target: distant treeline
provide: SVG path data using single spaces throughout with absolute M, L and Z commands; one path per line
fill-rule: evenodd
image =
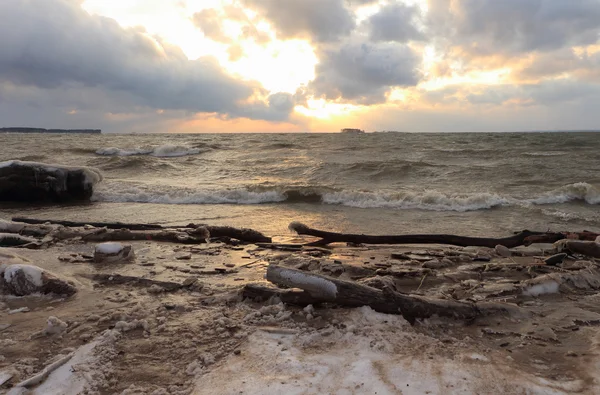
M 16 127 L 6 127 L 4 128 L 0 128 L 0 133 L 75 133 L 96 134 L 100 134 L 102 130 L 98 129 L 50 129 L 38 128 Z

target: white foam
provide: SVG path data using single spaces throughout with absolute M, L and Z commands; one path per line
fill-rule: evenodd
M 172 145 L 164 145 L 153 148 L 144 148 L 122 149 L 114 147 L 102 148 L 97 150 L 95 154 L 106 156 L 124 156 L 147 155 L 158 157 L 177 157 L 200 154 L 201 150 L 200 149 L 182 146 Z
M 579 182 L 577 183 L 569 184 L 549 192 L 538 198 L 528 200 L 527 202 L 539 205 L 565 203 L 570 201 L 579 200 L 585 201 L 589 204 L 600 204 L 600 191 L 590 184 L 583 182 Z
M 307 202 L 315 204 L 315 194 L 317 198 L 321 192 L 321 203 L 361 208 L 415 209 L 433 211 L 450 211 L 463 212 L 489 209 L 501 206 L 525 206 L 564 203 L 575 200 L 583 200 L 589 204 L 600 204 L 600 191 L 590 184 L 584 183 L 575 183 L 554 190 L 535 198 L 520 198 L 488 192 L 464 193 L 444 193 L 435 190 L 415 191 L 360 191 L 346 190 L 334 192 L 330 190 L 319 192 L 319 187 L 313 187 L 307 197 Z M 294 188 L 283 187 L 257 191 L 241 187 L 221 190 L 194 190 L 189 188 L 167 187 L 159 185 L 144 185 L 112 184 L 96 190 L 92 200 L 107 202 L 126 202 L 168 204 L 255 204 L 283 202 L 288 200 L 287 191 L 294 192 Z M 547 215 L 556 216 L 564 220 L 573 219 L 586 219 L 567 212 L 558 212 L 543 212 Z M 301 191 L 289 197 L 295 202 L 302 202 L 302 198 L 295 195 L 303 195 Z
M 426 191 L 421 193 L 413 192 L 385 193 L 387 192 L 342 192 L 328 193 L 323 196 L 323 202 L 331 204 L 339 204 L 347 206 L 365 208 L 388 208 L 419 209 L 437 211 L 458 211 L 460 212 L 487 209 L 498 206 L 509 204 L 509 200 L 496 194 L 486 193 L 476 193 L 468 195 L 453 194 L 449 195 L 434 191 Z
M 128 202 L 143 203 L 166 204 L 256 204 L 276 202 L 281 202 L 286 200 L 285 194 L 275 191 L 256 192 L 243 189 L 237 189 L 217 191 L 192 191 L 188 190 L 162 191 L 149 191 L 135 187 L 131 187 L 124 190 L 118 190 L 98 191 L 91 199 L 95 201 L 127 203 Z

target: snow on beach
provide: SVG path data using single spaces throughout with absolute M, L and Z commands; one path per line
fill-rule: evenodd
M 545 380 L 510 367 L 511 357 L 498 353 L 490 353 L 486 356 L 474 352 L 467 343 L 446 344 L 437 339 L 417 333 L 400 317 L 375 312 L 367 306 L 339 314 L 335 325 L 319 329 L 302 328 L 283 331 L 260 329 L 251 335 L 238 356 L 231 357 L 220 366 L 199 378 L 193 393 L 197 395 L 212 394 L 217 387 L 222 394 L 238 393 L 262 395 L 291 394 L 350 394 L 357 393 L 387 395 L 402 393 L 406 395 L 495 393 L 516 394 L 563 394 L 581 390 L 584 385 L 581 381 L 556 382 Z
M 214 241 L 207 245 L 183 245 L 144 240 L 130 242 L 136 250 L 136 259 L 127 265 L 94 265 L 93 253 L 97 245 L 76 240 L 42 250 L 8 249 L 0 257 L 0 263 L 25 265 L 31 263 L 77 285 L 77 296 L 70 298 L 54 295 L 0 296 L 0 378 L 12 376 L 0 387 L 0 391 L 18 391 L 12 387 L 48 372 L 39 385 L 29 387 L 34 394 L 84 394 L 110 393 L 126 395 L 253 394 L 426 394 L 541 394 L 598 393 L 600 383 L 596 374 L 599 352 L 596 322 L 600 320 L 593 262 L 570 262 L 583 268 L 564 275 L 557 293 L 548 294 L 531 288 L 531 271 L 514 269 L 531 267 L 536 255 L 545 255 L 541 246 L 512 249 L 510 258 L 496 254 L 495 249 L 430 246 L 383 246 L 351 247 L 339 244 L 330 249 L 308 249 L 294 252 L 265 249 L 252 244 L 235 246 Z M 265 285 L 264 277 L 267 264 L 271 263 L 374 286 L 388 284 L 408 293 L 418 292 L 433 298 L 518 303 L 518 313 L 485 317 L 471 323 L 434 317 L 409 324 L 402 316 L 377 313 L 368 307 L 344 308 L 329 305 L 298 307 L 268 300 L 241 297 L 241 291 L 248 283 Z M 327 282 L 315 284 L 332 294 L 336 290 Z M 404 262 L 389 258 L 395 252 L 411 258 Z M 99 247 L 107 252 L 118 251 L 117 243 Z M 170 290 L 159 284 L 181 285 Z M 540 285 L 550 279 L 539 274 Z M 489 262 L 475 261 L 487 257 Z

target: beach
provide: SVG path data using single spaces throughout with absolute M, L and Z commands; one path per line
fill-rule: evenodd
M 334 244 L 326 248 L 305 247 L 297 251 L 285 251 L 248 244 L 232 245 L 217 242 L 190 246 L 152 241 L 131 242 L 136 258 L 128 262 L 93 263 L 94 244 L 72 239 L 43 250 L 2 248 L 3 258 L 14 254 L 76 286 L 77 294 L 67 298 L 54 295 L 3 296 L 0 312 L 1 372 L 12 376 L 1 388 L 5 391 L 38 372 L 61 356 L 75 354 L 30 393 L 161 394 L 394 393 L 488 393 L 500 390 L 508 394 L 532 393 L 537 394 L 597 393 L 598 340 L 597 327 L 600 317 L 597 291 L 600 280 L 596 260 L 566 260 L 556 268 L 545 265 L 541 259 L 554 251 L 551 243 L 514 248 L 511 257 L 500 257 L 494 249 L 432 245 L 377 246 Z M 445 300 L 495 302 L 511 305 L 508 313 L 480 317 L 474 320 L 431 317 L 411 324 L 400 315 L 378 313 L 369 307 L 345 308 L 331 304 L 300 306 L 244 297 L 247 284 L 271 286 L 264 277 L 270 263 L 379 288 L 386 284 L 404 293 Z M 187 286 L 174 289 L 136 282 L 122 283 L 115 280 L 121 275 Z M 297 244 L 315 239 L 291 235 L 273 242 L 283 245 Z M 65 325 L 56 331 L 40 334 L 48 325 L 49 317 L 56 317 Z M 545 277 L 541 288 L 531 284 L 532 279 Z
M 574 238 L 596 234 L 597 180 L 593 172 L 592 139 L 577 157 L 572 151 L 578 137 L 557 136 L 520 136 L 519 157 L 530 168 L 553 172 L 553 179 L 534 170 L 502 182 L 493 178 L 502 159 L 487 153 L 472 163 L 486 176 L 474 179 L 468 167 L 475 155 L 463 152 L 485 148 L 462 148 L 436 163 L 430 157 L 433 171 L 424 174 L 414 162 L 404 174 L 384 168 L 390 158 L 356 158 L 335 171 L 360 168 L 356 177 L 334 175 L 335 151 L 372 143 L 378 151 L 391 137 L 350 136 L 336 146 L 325 137 L 300 136 L 283 148 L 275 141 L 252 143 L 253 136 L 224 138 L 219 148 L 198 148 L 214 144 L 214 136 L 175 136 L 167 149 L 162 137 L 146 136 L 134 146 L 129 136 L 50 137 L 49 148 L 28 152 L 26 138 L 6 137 L 2 160 L 21 160 L 97 168 L 101 173 L 89 202 L 1 205 L 3 240 L 17 237 L 17 245 L 1 247 L 0 352 L 0 392 L 12 394 L 375 394 L 488 394 L 592 394 L 600 392 L 596 371 L 600 365 L 598 292 L 600 285 L 599 259 L 568 248 Z M 501 240 L 487 246 L 446 244 L 384 244 L 357 242 L 312 243 L 319 238 L 295 233 L 304 227 L 290 222 L 300 221 L 317 230 L 372 235 L 448 234 Z M 282 169 L 278 180 L 265 180 L 256 164 L 243 169 L 243 156 L 255 163 L 263 156 Z M 540 232 L 534 244 L 521 240 L 507 248 L 497 244 L 526 228 Z M 384 303 L 366 299 L 365 304 L 340 298 L 346 289 L 361 289 Z M 407 310 L 401 299 L 443 307 L 432 314 L 425 309 Z M 409 155 L 420 142 L 410 135 L 395 146 Z M 261 241 L 245 239 L 250 234 L 217 227 L 253 228 Z M 39 219 L 37 225 L 10 221 L 17 216 Z M 567 164 L 576 162 L 586 170 L 575 167 L 559 172 Z M 312 151 L 299 147 L 316 138 Z M 69 226 L 44 221 L 80 221 Z M 319 176 L 322 185 L 310 184 L 311 177 Z M 462 135 L 451 138 L 481 144 Z M 333 174 L 326 186 L 322 172 Z M 133 222 L 137 230 L 121 230 Z M 108 143 L 118 143 L 119 148 L 107 149 Z M 524 154 L 554 152 L 554 156 Z M 567 154 L 556 155 L 559 144 Z M 284 273 L 278 283 L 274 271 Z

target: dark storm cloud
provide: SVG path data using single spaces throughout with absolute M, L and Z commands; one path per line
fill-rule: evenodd
M 308 86 L 315 95 L 324 97 L 330 100 L 343 99 L 362 104 L 373 104 L 385 102 L 385 95 L 392 87 L 413 86 L 419 82 L 419 74 L 417 70 L 420 60 L 416 53 L 406 45 L 397 43 L 375 43 L 354 40 L 345 43 L 339 47 L 319 50 L 319 57 L 320 61 L 315 70 L 316 78 Z
M 387 41 L 406 42 L 410 40 L 418 40 L 424 38 L 423 34 L 419 31 L 415 25 L 415 21 L 420 15 L 419 9 L 415 6 L 408 6 L 401 3 L 392 3 L 383 7 L 375 14 L 370 17 L 367 22 L 371 40 L 376 41 Z
M 121 111 L 131 110 L 138 107 L 195 112 L 214 112 L 232 116 L 261 114 L 262 119 L 279 120 L 290 114 L 283 114 L 280 108 L 272 109 L 263 103 L 251 103 L 252 111 L 245 108 L 250 98 L 257 92 L 265 93 L 258 83 L 240 81 L 225 73 L 214 58 L 206 57 L 190 62 L 179 48 L 152 39 L 138 29 L 123 29 L 112 19 L 90 15 L 81 9 L 78 2 L 63 0 L 1 0 L 0 8 L 0 82 L 41 88 L 39 94 L 54 92 L 60 87 L 77 88 L 92 88 L 125 98 L 123 105 L 129 105 Z M 3 100 L 10 100 L 4 93 Z
M 447 39 L 450 45 L 460 47 L 472 56 L 488 56 L 497 54 L 516 55 L 534 51 L 549 51 L 568 46 L 593 44 L 598 41 L 600 30 L 600 1 L 596 0 L 457 0 L 451 2 L 446 0 L 429 0 L 429 26 L 433 34 L 439 39 Z
M 348 34 L 355 28 L 355 16 L 347 7 L 346 0 L 287 0 L 283 2 L 279 0 L 242 0 L 243 4 L 255 10 L 272 24 L 278 36 L 285 39 L 294 38 L 309 38 L 317 42 L 332 42 Z

